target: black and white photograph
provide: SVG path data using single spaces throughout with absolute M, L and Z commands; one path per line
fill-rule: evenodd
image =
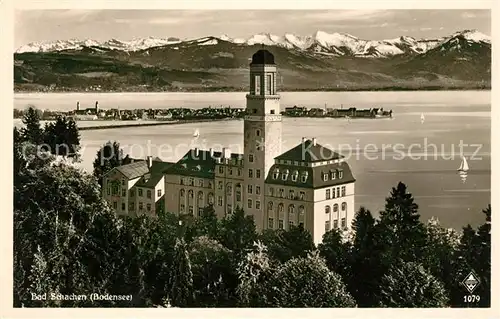
M 18 308 L 493 308 L 491 267 L 492 141 L 492 9 L 365 9 L 313 9 L 265 9 L 186 9 L 150 8 L 122 9 L 115 0 L 115 8 L 14 8 L 13 23 L 13 88 L 13 231 L 11 307 Z

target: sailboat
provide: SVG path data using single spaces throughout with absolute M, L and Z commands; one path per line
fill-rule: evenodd
M 458 169 L 457 170 L 462 181 L 464 183 L 466 182 L 469 169 L 469 166 L 465 158 L 465 157 L 462 156 L 462 161 Z
M 193 134 L 193 137 L 196 137 L 194 138 L 199 137 L 200 133 L 198 129 L 197 128 Z
M 422 112 L 420 118 L 422 124 L 425 120 L 425 117 L 423 113 Z
M 463 155 L 462 157 L 462 161 L 458 169 L 456 170 L 460 172 L 465 172 L 469 171 L 469 167 L 468 162 L 467 162 L 465 157 Z

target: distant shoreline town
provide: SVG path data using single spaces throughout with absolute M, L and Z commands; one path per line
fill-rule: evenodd
M 94 107 L 81 108 L 79 102 L 76 103 L 76 109 L 69 111 L 38 110 L 41 120 L 54 120 L 59 116 L 64 116 L 79 121 L 138 121 L 153 120 L 165 122 L 184 121 L 198 121 L 230 119 L 243 119 L 248 113 L 245 108 L 237 108 L 229 106 L 211 106 L 199 109 L 183 108 L 151 109 L 103 109 L 99 108 L 99 102 L 96 101 Z M 338 118 L 367 118 L 371 119 L 382 118 L 392 118 L 393 114 L 392 110 L 387 111 L 381 107 L 377 107 L 365 109 L 358 109 L 355 107 L 345 107 L 342 105 L 338 108 L 328 108 L 325 103 L 324 107 L 307 108 L 302 106 L 287 107 L 280 114 L 287 117 Z M 14 119 L 22 118 L 24 114 L 24 110 L 14 109 Z

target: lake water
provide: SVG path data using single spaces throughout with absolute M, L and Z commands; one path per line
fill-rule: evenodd
M 485 221 L 481 210 L 490 203 L 491 145 L 491 93 L 487 91 L 434 91 L 430 92 L 305 92 L 281 93 L 281 108 L 295 105 L 311 107 L 336 107 L 382 107 L 387 110 L 392 109 L 395 115 L 395 119 L 365 120 L 287 118 L 283 119 L 283 151 L 297 145 L 303 136 L 317 138 L 318 143 L 336 149 L 346 157 L 356 178 L 356 205 L 366 207 L 376 214 L 382 209 L 392 187 L 400 181 L 405 182 L 416 200 L 423 221 L 435 216 L 447 227 L 459 228 L 469 223 L 475 227 Z M 177 161 L 190 147 L 211 148 L 230 147 L 233 152 L 241 152 L 243 137 L 243 121 L 231 121 L 165 126 L 143 127 L 89 131 L 82 131 L 82 168 L 92 171 L 92 162 L 100 146 L 107 141 L 118 141 L 123 147 L 125 152 L 135 157 L 143 157 L 149 154 L 170 161 Z M 31 104 L 41 109 L 62 110 L 74 109 L 77 100 L 84 107 L 92 107 L 97 99 L 101 108 L 118 108 L 122 109 L 183 107 L 200 108 L 208 106 L 220 106 L 245 107 L 245 93 L 142 93 L 75 94 L 15 94 L 14 108 L 23 108 Z M 461 161 L 461 152 L 467 158 L 470 168 L 465 183 L 456 171 Z M 193 140 L 193 132 L 197 127 L 200 131 L 200 138 Z M 98 122 L 80 122 L 81 126 L 94 124 Z M 425 120 L 422 124 L 420 117 L 423 112 Z

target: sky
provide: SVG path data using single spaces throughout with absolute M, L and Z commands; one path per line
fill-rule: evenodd
M 435 38 L 449 35 L 459 30 L 474 29 L 491 36 L 491 10 L 432 10 L 248 10 L 16 10 L 14 18 L 14 35 L 16 47 L 32 42 L 74 39 L 91 39 L 102 41 L 111 39 L 130 40 L 135 38 L 158 37 L 196 38 L 210 35 L 217 36 L 224 34 L 234 38 L 246 38 L 258 33 L 311 35 L 318 31 L 347 33 L 362 39 L 376 40 L 389 39 L 404 35 L 419 38 Z

